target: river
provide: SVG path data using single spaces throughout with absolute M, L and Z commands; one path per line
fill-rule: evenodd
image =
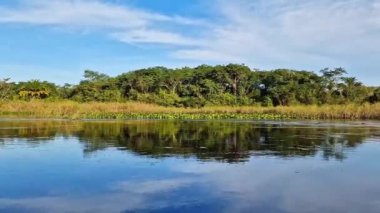
M 77 121 L 55 120 L 1 120 L 0 125 L 0 212 L 380 212 L 380 123 L 367 121 L 343 122 L 290 121 L 286 122 L 212 121 L 163 121 L 153 120 L 131 121 Z

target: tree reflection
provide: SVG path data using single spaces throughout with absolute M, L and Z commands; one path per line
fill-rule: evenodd
M 35 143 L 52 140 L 56 137 L 76 137 L 84 146 L 84 153 L 88 154 L 111 147 L 115 147 L 121 150 L 128 150 L 137 154 L 157 158 L 168 156 L 189 157 L 196 157 L 201 160 L 216 160 L 230 163 L 247 161 L 251 155 L 266 155 L 286 158 L 295 157 L 314 156 L 320 153 L 326 160 L 332 159 L 345 160 L 347 150 L 355 147 L 367 138 L 378 135 L 378 128 L 371 127 L 300 125 L 286 125 L 279 123 L 227 122 L 217 121 L 208 122 L 200 121 L 137 121 L 115 122 L 85 122 L 63 121 L 13 121 L 11 122 L 0 122 L 0 143 L 4 144 L 7 140 L 24 138 L 31 142 Z

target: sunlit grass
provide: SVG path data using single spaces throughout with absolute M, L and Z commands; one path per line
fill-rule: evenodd
M 58 118 L 81 119 L 241 119 L 264 120 L 297 119 L 380 119 L 380 104 L 367 104 L 357 105 L 353 104 L 345 105 L 303 106 L 289 106 L 271 107 L 249 106 L 234 107 L 230 106 L 211 106 L 200 108 L 186 108 L 166 107 L 143 103 L 134 102 L 118 103 L 103 103 L 97 102 L 85 103 L 81 103 L 70 101 L 57 101 L 57 102 L 33 100 L 34 101 L 13 101 L 0 103 L 0 117 L 34 118 Z

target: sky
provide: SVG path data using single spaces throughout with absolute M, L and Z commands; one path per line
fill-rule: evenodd
M 264 70 L 284 68 L 313 71 L 317 72 L 326 67 L 342 67 L 367 85 L 380 86 L 380 0 L 233 0 L 61 0 L 0 0 L 0 78 L 10 77 L 14 81 L 24 81 L 32 79 L 48 80 L 58 84 L 79 82 L 83 77 L 83 71 L 87 69 L 98 71 L 113 76 L 136 69 L 157 66 L 176 67 L 235 63 L 247 65 L 252 68 Z

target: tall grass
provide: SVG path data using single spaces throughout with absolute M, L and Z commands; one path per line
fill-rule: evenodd
M 286 119 L 380 119 L 380 104 L 369 104 L 357 105 L 353 104 L 345 105 L 301 106 L 290 106 L 270 107 L 248 106 L 235 107 L 229 106 L 212 106 L 200 108 L 186 108 L 164 107 L 150 104 L 134 102 L 118 103 L 102 103 L 98 102 L 84 103 L 79 103 L 71 101 L 61 101 L 53 102 L 34 100 L 32 101 L 13 101 L 0 103 L 0 117 L 5 118 L 58 118 L 81 119 L 157 119 L 251 119 L 258 120 L 267 119 L 271 120 Z

